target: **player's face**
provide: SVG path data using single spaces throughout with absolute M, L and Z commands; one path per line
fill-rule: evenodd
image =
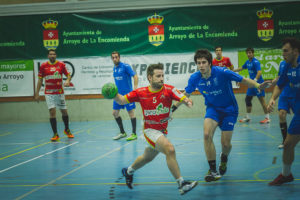
M 295 49 L 293 49 L 289 43 L 285 43 L 287 44 L 283 45 L 282 49 L 282 53 L 284 60 L 288 63 L 292 63 L 297 59 L 298 53 Z
M 215 53 L 217 58 L 221 58 L 222 56 L 222 49 L 220 48 L 216 48 Z
M 202 75 L 204 75 L 210 73 L 211 68 L 211 64 L 209 64 L 208 60 L 205 58 L 197 58 L 197 64 L 196 62 L 199 71 L 200 71 Z
M 160 89 L 163 86 L 164 82 L 164 71 L 159 69 L 154 69 L 154 73 L 152 77 L 149 78 L 151 86 L 156 89 Z
M 114 65 L 118 65 L 120 61 L 120 58 L 118 54 L 112 54 L 111 57 L 114 64 Z
M 54 63 L 56 60 L 56 53 L 54 51 L 50 51 L 48 54 L 48 58 L 51 63 Z
M 254 53 L 251 51 L 247 51 L 246 54 L 247 52 L 247 56 L 249 60 L 252 60 L 254 57 Z

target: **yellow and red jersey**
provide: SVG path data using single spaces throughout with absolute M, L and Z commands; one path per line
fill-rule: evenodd
M 42 63 L 42 64 L 39 70 L 38 77 L 41 78 L 45 78 L 45 94 L 62 94 L 64 93 L 63 88 L 63 75 L 64 73 L 67 77 L 69 73 L 66 68 L 64 63 L 59 61 L 54 62 L 56 63 L 51 63 L 48 61 L 49 62 Z
M 219 60 L 215 58 L 213 59 L 212 64 L 214 66 L 226 67 L 230 69 L 233 67 L 233 66 L 229 58 L 230 57 L 223 57 Z
M 144 119 L 144 129 L 150 128 L 162 131 L 167 129 L 168 124 L 168 120 L 164 120 L 169 117 L 170 109 L 172 104 L 172 100 L 181 101 L 187 97 L 173 86 L 164 84 L 160 90 L 155 92 L 151 91 L 149 87 L 145 87 L 139 88 L 125 95 L 125 97 L 128 103 L 135 102 L 140 102 L 142 108 Z

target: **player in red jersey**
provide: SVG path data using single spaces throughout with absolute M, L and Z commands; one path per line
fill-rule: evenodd
M 222 47 L 218 46 L 214 48 L 216 49 L 215 50 L 216 58 L 213 59 L 212 64 L 214 66 L 226 67 L 230 69 L 230 70 L 234 70 L 232 69 L 234 68 L 231 62 L 229 57 L 223 57 L 222 54 Z
M 35 95 L 35 99 L 38 103 L 40 98 L 39 92 L 43 82 L 43 78 L 45 78 L 45 97 L 50 114 L 50 122 L 54 135 L 51 139 L 51 141 L 55 141 L 59 140 L 59 136 L 57 132 L 56 109 L 57 106 L 61 110 L 62 116 L 63 121 L 65 125 L 64 133 L 70 138 L 74 137 L 69 128 L 69 119 L 65 99 L 64 92 L 62 84 L 63 82 L 63 78 L 62 80 L 63 74 L 68 77 L 64 84 L 66 87 L 70 86 L 71 75 L 67 70 L 64 63 L 56 60 L 56 50 L 48 50 L 48 57 L 49 61 L 42 64 L 39 70 L 38 77 L 39 77 Z
M 168 119 L 170 112 L 170 108 L 172 104 L 172 100 L 181 101 L 189 107 L 192 107 L 192 101 L 173 86 L 164 84 L 164 73 L 162 64 L 152 64 L 147 69 L 147 77 L 151 86 L 139 88 L 123 96 L 119 94 L 114 98 L 120 105 L 122 105 L 133 102 L 140 102 L 142 108 L 144 119 L 144 135 L 149 145 L 149 146 L 145 148 L 144 153 L 135 160 L 134 163 L 127 168 L 123 168 L 122 172 L 126 179 L 126 183 L 129 188 L 132 189 L 133 175 L 134 171 L 142 167 L 153 160 L 160 152 L 165 154 L 168 167 L 170 171 L 176 180 L 179 186 L 179 193 L 184 194 L 192 189 L 197 185 L 197 181 L 185 181 L 181 175 L 177 161 L 174 147 L 167 138 L 167 133 Z

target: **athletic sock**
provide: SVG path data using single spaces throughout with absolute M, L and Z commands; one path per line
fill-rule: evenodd
M 270 113 L 266 114 L 265 113 L 265 118 L 270 119 L 269 114 Z
M 121 133 L 125 133 L 123 126 L 122 119 L 123 118 L 119 117 L 114 119 L 116 120 L 116 121 L 119 127 Z
M 280 123 L 280 127 L 282 136 L 283 137 L 283 141 L 285 141 L 287 134 L 287 124 L 285 121 L 284 123 Z
M 223 153 L 221 153 L 221 162 L 225 163 L 224 162 L 226 163 L 228 160 L 228 156 Z
M 183 177 L 178 177 L 180 178 L 176 179 L 176 181 L 180 187 L 184 181 Z
M 246 113 L 246 118 L 249 119 L 250 119 L 250 113 Z
M 285 176 L 289 176 L 291 173 L 291 165 L 289 165 L 283 164 L 282 175 Z
M 133 174 L 135 170 L 130 166 L 129 166 L 127 170 L 127 174 L 132 175 Z
M 212 161 L 208 161 L 210 168 L 211 171 L 215 172 L 216 170 L 216 160 L 210 160 Z
M 131 118 L 132 129 L 132 133 L 136 134 L 136 118 Z
M 57 134 L 57 123 L 56 118 L 50 118 L 50 121 L 51 127 L 53 131 L 54 135 Z
M 65 130 L 68 130 L 69 128 L 69 119 L 68 115 L 64 116 L 63 114 L 62 118 L 65 126 Z

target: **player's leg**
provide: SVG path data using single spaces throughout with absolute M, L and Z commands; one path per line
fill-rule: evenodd
M 238 121 L 242 123 L 246 122 L 250 122 L 251 120 L 250 114 L 252 110 L 252 105 L 253 93 L 252 89 L 254 88 L 249 88 L 247 91 L 246 98 L 245 96 L 246 112 L 246 116 L 242 119 Z
M 126 104 L 125 106 L 127 110 L 129 116 L 131 120 L 132 128 L 132 134 L 125 140 L 129 141 L 138 139 L 137 138 L 136 131 L 136 124 L 135 109 L 135 103 L 129 103 L 131 104 Z
M 181 175 L 178 163 L 176 159 L 176 155 L 174 146 L 171 143 L 164 135 L 161 135 L 157 140 L 155 148 L 158 151 L 164 154 L 165 154 L 166 158 L 167 165 L 170 171 L 178 184 L 179 188 L 178 188 L 180 193 L 182 195 L 191 190 L 197 185 L 197 181 L 190 181 L 184 180 L 182 176 Z
M 267 109 L 267 105 L 265 101 L 265 93 L 266 92 L 262 91 L 261 92 L 257 94 L 257 96 L 262 107 L 264 111 L 265 117 L 265 119 L 260 121 L 261 124 L 265 124 L 270 123 L 271 119 L 270 121 L 270 117 Z
M 218 125 L 218 122 L 215 120 L 211 118 L 208 118 L 208 108 L 207 111 L 206 117 L 204 121 L 204 147 L 206 155 L 207 160 L 210 168 L 206 176 L 205 175 L 205 180 L 208 182 L 215 181 L 221 178 L 221 177 L 217 171 L 216 168 L 216 153 L 215 146 L 213 140 L 214 133 Z M 213 117 L 212 114 L 211 117 Z
M 150 162 L 157 156 L 159 152 L 156 150 L 150 147 L 146 147 L 143 154 L 140 156 L 138 156 L 134 163 L 127 168 L 123 168 L 122 171 L 122 173 L 124 176 L 125 177 L 127 186 L 131 189 L 133 188 L 133 175 L 136 170 L 142 167 L 146 164 Z
M 62 114 L 62 119 L 65 127 L 64 132 L 68 137 L 69 138 L 74 138 L 74 136 L 71 132 L 69 126 L 69 118 L 66 104 L 65 97 L 63 94 L 61 94 L 57 96 L 58 99 L 57 104 L 58 104 L 57 106 L 60 110 Z
M 52 136 L 51 141 L 57 141 L 59 140 L 59 136 L 57 131 L 57 127 L 56 112 L 56 106 L 55 95 L 45 95 L 45 99 L 47 104 L 48 110 L 49 108 L 50 119 L 50 123 L 53 133 L 53 138 Z
M 124 105 L 119 105 L 117 102 L 113 101 L 113 110 L 112 114 L 114 117 L 117 123 L 120 130 L 120 134 L 119 132 L 115 137 L 112 138 L 115 140 L 116 140 L 126 137 L 127 135 L 124 129 L 122 119 L 120 115 L 119 116 L 120 110 L 120 109 L 124 109 Z
M 283 154 L 282 159 L 283 163 L 283 167 L 282 172 L 279 176 L 269 183 L 269 185 L 280 185 L 284 183 L 293 181 L 294 180 L 293 176 L 291 172 L 291 167 L 294 160 L 295 155 L 295 148 L 298 143 L 300 140 L 300 118 L 299 114 L 298 116 L 295 115 L 292 120 L 289 127 L 287 136 L 284 143 Z

